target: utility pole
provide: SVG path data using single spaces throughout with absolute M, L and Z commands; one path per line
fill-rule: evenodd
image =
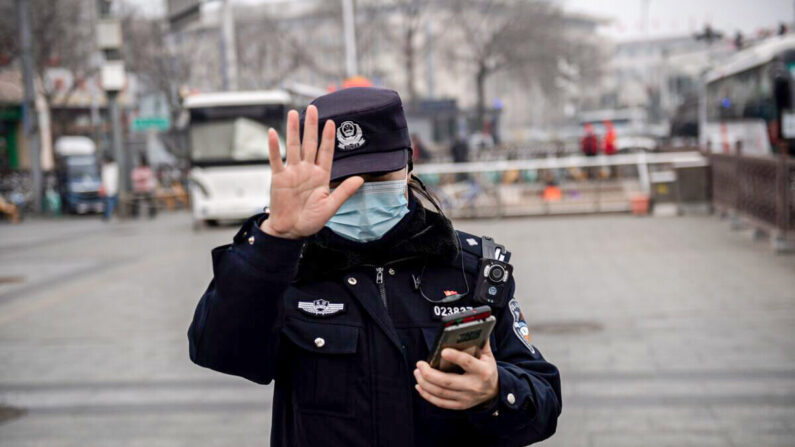
M 354 9 L 352 0 L 342 0 L 345 44 L 346 58 L 346 71 L 348 78 L 358 74 L 357 55 L 355 32 Z
M 21 51 L 21 56 L 24 85 L 24 99 L 22 107 L 23 115 L 24 131 L 29 147 L 33 200 L 33 209 L 36 214 L 42 212 L 42 192 L 43 180 L 41 162 L 38 117 L 36 106 L 36 100 L 32 55 L 32 42 L 30 18 L 30 0 L 17 0 L 17 5 Z
M 427 45 L 426 67 L 427 85 L 427 98 L 433 99 L 435 95 L 435 88 L 434 81 L 435 77 L 433 53 L 433 36 L 430 21 L 426 21 L 425 24 L 425 34 Z
M 642 11 L 641 16 L 644 37 L 648 38 L 649 34 L 649 6 L 650 0 L 642 0 Z
M 234 17 L 230 0 L 222 0 L 221 13 L 221 26 L 220 31 L 221 41 L 220 43 L 223 90 L 227 91 L 232 90 L 237 90 L 238 86 L 237 59 L 234 29 Z
M 106 93 L 111 118 L 112 134 L 112 145 L 114 158 L 119 168 L 119 194 L 120 200 L 130 192 L 130 177 L 131 161 L 128 153 L 124 149 L 122 142 L 122 132 L 121 115 L 118 102 L 119 94 L 125 84 L 125 66 L 120 53 L 122 42 L 121 25 L 119 19 L 112 16 L 111 10 L 112 0 L 97 0 L 98 19 L 97 24 L 97 43 L 104 56 L 105 60 L 101 68 L 101 80 L 102 86 Z M 118 211 L 124 216 L 125 207 L 121 206 Z
M 712 29 L 711 25 L 707 24 L 702 33 L 695 34 L 694 38 L 698 41 L 704 40 L 707 44 L 707 49 L 708 67 L 702 71 L 700 76 L 699 91 L 698 113 L 699 125 L 699 144 L 704 150 L 706 146 L 706 136 L 707 108 L 706 97 L 707 99 L 706 77 L 713 64 L 714 58 L 713 50 L 712 46 L 713 42 L 721 40 L 723 36 L 722 32 Z

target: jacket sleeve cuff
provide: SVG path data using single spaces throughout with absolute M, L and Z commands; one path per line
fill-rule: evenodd
M 301 239 L 295 240 L 276 237 L 267 234 L 260 229 L 260 223 L 268 217 L 265 213 L 253 216 L 243 225 L 234 238 L 233 251 L 250 266 L 259 272 L 265 273 L 276 277 L 292 279 L 295 274 L 305 240 Z
M 472 423 L 480 427 L 487 432 L 498 431 L 507 426 L 515 428 L 528 424 L 535 416 L 535 405 L 529 385 L 513 374 L 506 368 L 498 364 L 499 388 L 497 397 L 484 407 L 478 407 L 470 412 L 470 419 Z

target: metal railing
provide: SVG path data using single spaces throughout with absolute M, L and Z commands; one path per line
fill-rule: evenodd
M 739 217 L 744 218 L 765 229 L 775 231 L 777 239 L 785 240 L 789 231 L 795 230 L 795 157 L 782 154 L 775 156 L 762 156 L 711 154 L 710 159 L 712 178 L 712 191 L 714 204 L 721 210 L 733 212 Z
M 706 167 L 708 162 L 699 152 L 640 153 L 587 157 L 581 155 L 515 160 L 497 160 L 462 163 L 442 163 L 420 164 L 415 167 L 415 173 L 426 182 L 441 200 L 446 212 L 453 217 L 489 217 L 630 211 L 633 197 L 643 196 L 647 198 L 651 195 L 654 171 L 676 167 Z M 555 188 L 554 194 L 548 194 L 550 188 Z

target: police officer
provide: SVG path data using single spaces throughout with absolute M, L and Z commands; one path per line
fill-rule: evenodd
M 425 207 L 431 199 L 419 181 L 410 175 L 410 140 L 400 98 L 390 89 L 350 88 L 317 98 L 307 109 L 302 124 L 296 111 L 288 113 L 285 164 L 281 159 L 277 132 L 269 130 L 271 169 L 270 213 L 253 216 L 234 237 L 233 243 L 212 250 L 214 277 L 198 305 L 189 331 L 190 357 L 197 364 L 264 384 L 275 381 L 271 446 L 523 446 L 553 435 L 561 408 L 559 373 L 530 342 L 526 323 L 513 294 L 513 277 L 507 282 L 506 301 L 493 309 L 498 324 L 478 357 L 452 349 L 443 350 L 444 359 L 459 366 L 463 373 L 442 372 L 425 363 L 444 316 L 479 305 L 473 297 L 486 239 L 455 231 L 442 213 Z

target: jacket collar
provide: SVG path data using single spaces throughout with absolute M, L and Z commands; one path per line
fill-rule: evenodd
M 414 258 L 420 258 L 441 263 L 451 262 L 458 254 L 456 237 L 450 222 L 443 216 L 424 207 L 411 193 L 409 199 L 409 213 L 380 239 L 371 242 L 361 243 L 342 238 L 326 227 L 308 240 L 304 247 L 297 277 L 298 281 L 308 281 L 337 276 L 359 266 L 377 266 Z

